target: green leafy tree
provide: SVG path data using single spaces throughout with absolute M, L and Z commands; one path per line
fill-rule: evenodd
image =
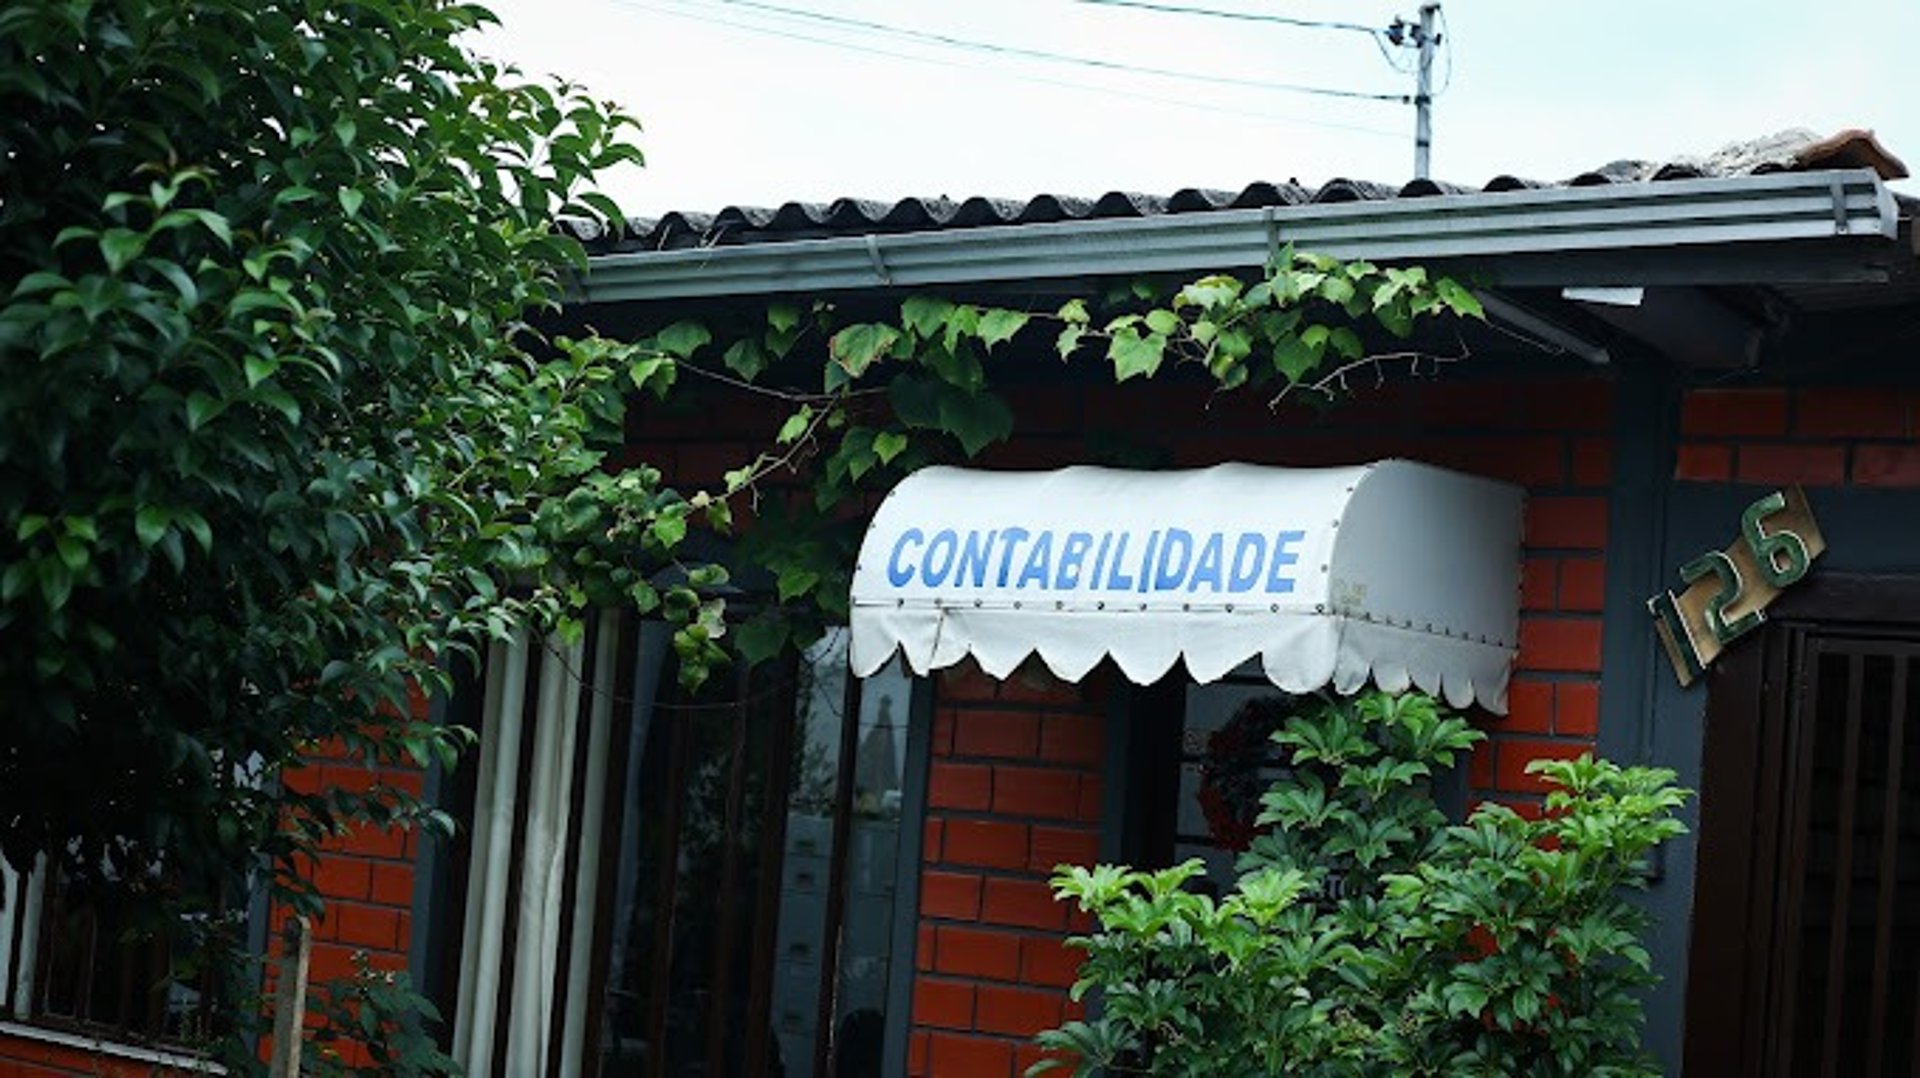
M 416 693 L 444 693 L 452 664 L 521 627 L 577 633 L 584 610 L 618 606 L 672 622 L 681 681 L 696 688 L 716 662 L 767 657 L 843 617 L 858 516 L 845 508 L 925 463 L 970 457 L 1012 433 L 1012 412 L 988 385 L 988 363 L 1017 349 L 1105 365 L 1116 380 L 1198 374 L 1220 386 L 1337 392 L 1346 371 L 1416 353 L 1370 354 L 1359 321 L 1402 339 L 1435 317 L 1479 314 L 1465 287 L 1420 271 L 1283 251 L 1266 274 L 1124 284 L 1039 312 L 915 295 L 893 310 L 778 303 L 714 324 L 672 320 L 633 340 L 544 338 L 530 326 L 559 303 L 584 254 L 563 223 L 611 220 L 615 207 L 589 189 L 595 172 L 636 158 L 629 117 L 571 87 L 534 84 L 467 51 L 459 36 L 490 17 L 482 7 L 439 0 L 203 0 L 22 0 L 0 7 L 0 692 L 0 851 L 15 865 L 46 855 L 75 885 L 129 891 L 213 955 L 232 934 L 218 914 L 265 873 L 303 911 L 320 908 L 301 880 L 317 843 L 353 821 L 446 823 L 400 790 L 297 792 L 275 778 L 319 741 L 336 741 L 369 762 L 453 760 L 463 734 L 417 720 Z M 646 463 L 613 466 L 634 394 L 666 395 L 694 382 L 774 396 L 791 406 L 758 452 L 714 491 L 677 491 Z M 729 627 L 722 599 L 728 568 L 686 553 L 695 532 L 725 532 L 739 501 L 754 500 L 759 523 L 738 554 L 771 570 L 773 595 L 749 621 Z M 804 496 L 761 497 L 798 477 Z
M 1077 1073 L 1185 1075 L 1651 1075 L 1659 1072 L 1639 1050 L 1642 1015 L 1636 992 L 1654 980 L 1641 940 L 1649 916 L 1629 899 L 1652 848 L 1685 830 L 1673 816 L 1686 798 L 1667 770 L 1621 767 L 1588 757 L 1529 765 L 1555 786 L 1538 820 L 1489 802 L 1461 826 L 1449 826 L 1428 793 L 1433 775 L 1484 736 L 1422 694 L 1368 694 L 1320 701 L 1273 734 L 1291 770 L 1264 795 L 1260 823 L 1271 826 L 1242 858 L 1236 890 L 1217 901 L 1186 887 L 1203 869 L 1197 860 L 1152 873 L 1111 866 L 1063 868 L 1053 881 L 1058 894 L 1096 915 L 1098 930 L 1072 941 L 1088 953 L 1073 993 L 1101 992 L 1101 1015 L 1042 1034 L 1040 1044 L 1063 1052 L 1028 1073 L 1071 1065 Z
M 520 624 L 552 624 L 588 598 L 567 560 L 588 531 L 604 547 L 684 518 L 649 470 L 598 471 L 604 448 L 615 443 L 630 370 L 605 341 L 550 347 L 527 330 L 527 318 L 556 304 L 583 251 L 555 222 L 604 216 L 612 207 L 585 188 L 593 172 L 639 156 L 624 140 L 632 120 L 570 87 L 532 84 L 464 49 L 458 36 L 490 17 L 482 8 L 439 0 L 379 0 L 347 5 L 296 0 L 25 0 L 0 7 L 0 596 L 0 848 L 16 866 L 45 854 L 75 885 L 138 891 L 169 912 L 222 910 L 265 863 L 302 906 L 303 852 L 349 820 L 410 820 L 422 810 L 400 791 L 292 793 L 273 776 L 315 742 L 337 738 L 366 760 L 421 762 L 459 747 L 456 732 L 417 722 L 410 692 L 444 688 L 447 661 Z M 662 565 L 666 543 L 639 538 L 625 558 Z M 678 586 L 670 601 L 697 608 L 691 587 Z

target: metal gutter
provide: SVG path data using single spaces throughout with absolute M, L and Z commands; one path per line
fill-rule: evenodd
M 572 300 L 589 303 L 757 296 L 1165 272 L 1223 272 L 1261 268 L 1286 243 L 1350 260 L 1477 260 L 1502 256 L 1684 249 L 1817 240 L 1892 241 L 1899 233 L 1894 196 L 1873 171 L 1862 169 L 1499 192 L 902 233 L 873 234 L 673 251 L 613 253 L 592 257 Z

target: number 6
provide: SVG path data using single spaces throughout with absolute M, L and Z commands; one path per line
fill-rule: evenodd
M 1762 576 L 1775 588 L 1784 588 L 1802 579 L 1807 572 L 1809 561 L 1808 549 L 1800 536 L 1788 529 L 1769 535 L 1760 525 L 1764 518 L 1785 509 L 1786 503 L 1783 493 L 1777 491 L 1755 501 L 1742 513 L 1742 531 L 1744 540 L 1752 553 Z M 1784 566 L 1775 559 L 1783 554 L 1785 558 Z

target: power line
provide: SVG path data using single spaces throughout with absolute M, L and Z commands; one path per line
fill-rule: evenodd
M 1295 17 L 1152 2 L 1148 0 L 1074 0 L 1078 3 L 1142 10 L 1165 14 L 1193 15 L 1231 20 L 1315 29 L 1357 32 L 1367 34 L 1388 66 L 1402 74 L 1412 74 L 1412 69 L 1401 65 L 1394 57 L 1386 39 L 1386 30 L 1358 23 L 1302 19 Z
M 1169 14 L 1189 14 L 1243 21 L 1288 25 L 1303 28 L 1349 31 L 1377 35 L 1382 32 L 1378 28 L 1356 23 L 1303 19 L 1285 16 L 1186 6 L 1167 3 L 1156 3 L 1149 0 L 1074 0 L 1079 3 L 1145 10 Z
M 1444 8 L 1437 10 L 1438 22 L 1438 35 L 1435 40 L 1436 46 L 1442 46 L 1447 63 L 1446 71 L 1440 88 L 1431 95 L 1436 98 L 1442 95 L 1450 88 L 1453 78 L 1455 61 L 1453 44 L 1449 40 L 1451 36 L 1446 20 Z
M 1209 84 L 1355 100 L 1380 101 L 1404 104 L 1409 102 L 1407 95 L 1377 93 L 1213 75 L 1136 65 L 1096 58 L 979 41 L 928 31 L 811 11 L 752 0 L 714 0 L 719 6 L 761 11 L 842 27 L 886 34 L 904 39 L 1019 58 L 1069 64 L 1110 71 Z
M 1009 71 L 1006 76 L 1015 80 L 1096 94 L 1132 99 L 1170 107 L 1239 116 L 1276 123 L 1320 128 L 1398 139 L 1402 133 L 1379 128 L 1214 104 Z M 758 23 L 729 20 L 687 10 L 685 6 L 665 7 L 636 0 L 616 0 L 621 6 L 786 39 L 911 62 L 923 63 L 961 70 L 979 70 L 974 65 L 930 56 L 884 49 L 865 44 L 817 36 Z M 697 0 L 668 0 L 679 5 L 699 5 Z

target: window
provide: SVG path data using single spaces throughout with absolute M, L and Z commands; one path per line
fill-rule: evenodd
M 215 1032 L 210 1021 L 211 973 L 177 977 L 167 932 L 141 929 L 129 910 L 116 904 L 108 891 L 92 891 L 42 860 L 31 870 L 23 873 L 0 861 L 0 1015 L 19 1022 L 128 1045 L 203 1046 Z
M 437 924 L 458 924 L 458 944 L 442 963 L 454 1025 L 453 1053 L 472 1073 L 811 1076 L 879 1074 L 885 1004 L 893 975 L 894 910 L 912 683 L 895 669 L 858 683 L 847 676 L 846 631 L 833 631 L 805 653 L 747 670 L 736 664 L 693 695 L 676 686 L 666 626 L 608 614 L 575 647 L 523 637 L 493 649 L 452 713 L 481 732 L 481 751 L 454 784 L 455 811 L 472 822 L 457 842 Z
M 1128 806 L 1123 827 L 1123 860 L 1143 866 L 1165 866 L 1196 857 L 1206 862 L 1206 884 L 1224 894 L 1237 882 L 1236 860 L 1255 835 L 1261 795 L 1287 772 L 1284 757 L 1268 738 L 1310 697 L 1286 695 L 1253 663 L 1218 681 L 1201 685 L 1177 676 L 1141 690 L 1132 716 L 1128 756 Z M 1436 801 L 1451 817 L 1461 818 L 1465 801 L 1464 765 L 1433 780 Z M 1178 724 L 1162 721 L 1168 713 L 1182 716 Z

